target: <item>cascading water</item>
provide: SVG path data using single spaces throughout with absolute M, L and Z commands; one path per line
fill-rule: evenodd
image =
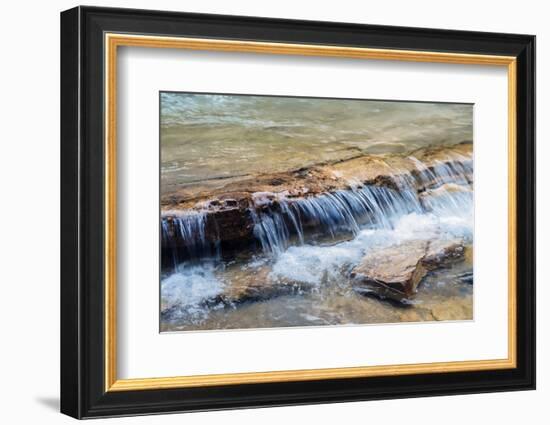
M 290 232 L 285 219 L 285 215 L 289 217 L 295 218 L 293 213 L 288 210 L 284 213 L 274 212 L 263 213 L 257 214 L 253 207 L 249 210 L 254 223 L 254 235 L 260 243 L 263 252 L 267 255 L 277 255 L 282 253 L 288 246 L 290 236 Z M 291 219 L 293 224 L 296 221 Z M 296 230 L 300 229 L 296 226 Z
M 413 160 L 415 167 L 409 172 L 396 170 L 391 180 L 378 184 L 355 184 L 349 189 L 296 198 L 281 194 L 259 193 L 254 195 L 248 209 L 238 210 L 249 222 L 252 243 L 241 249 L 251 251 L 243 256 L 223 254 L 219 234 L 224 231 L 208 209 L 183 213 L 165 212 L 161 219 L 163 261 L 169 261 L 161 283 L 163 323 L 185 323 L 183 329 L 249 327 L 246 317 L 254 317 L 254 326 L 258 326 L 258 320 L 266 320 L 265 326 L 281 323 L 330 324 L 339 322 L 338 309 L 326 304 L 335 299 L 344 304 L 351 303 L 347 314 L 356 315 L 359 322 L 374 320 L 366 306 L 376 307 L 349 294 L 349 273 L 368 252 L 412 240 L 433 240 L 449 238 L 461 238 L 466 246 L 472 243 L 473 221 L 472 158 L 464 157 L 450 161 L 432 161 L 430 167 L 417 160 Z M 280 301 L 275 298 L 265 303 L 259 303 L 248 312 L 238 313 L 243 307 L 227 312 L 223 298 L 232 282 L 256 282 L 260 287 L 267 282 L 289 283 L 301 293 L 311 294 L 304 297 L 287 297 Z M 433 293 L 471 298 L 472 269 L 468 264 L 459 266 L 447 274 L 437 274 L 427 278 L 426 284 Z M 387 317 L 399 313 L 389 308 L 383 314 Z M 453 286 L 441 285 L 442 280 L 453 281 Z
M 397 189 L 374 185 L 357 186 L 349 190 L 342 190 L 295 200 L 291 199 L 280 199 L 270 207 L 257 214 L 255 206 L 250 209 L 254 222 L 254 234 L 259 241 L 265 255 L 279 255 L 293 243 L 302 244 L 319 239 L 328 239 L 337 240 L 345 235 L 356 236 L 362 228 L 370 228 L 393 229 L 396 220 L 407 214 L 430 212 L 437 214 L 453 213 L 458 214 L 471 208 L 472 197 L 470 176 L 474 173 L 470 159 L 461 156 L 460 161 L 445 162 L 439 161 L 430 168 L 411 156 L 416 166 L 417 173 L 396 174 L 393 181 Z M 436 196 L 419 197 L 417 187 L 423 188 L 430 187 L 440 188 Z M 453 185 L 449 190 L 445 185 Z
M 447 162 L 435 161 L 430 167 L 413 157 L 409 157 L 416 167 L 412 172 L 395 172 L 392 188 L 381 185 L 356 185 L 348 190 L 341 190 L 300 198 L 278 197 L 268 202 L 263 199 L 251 204 L 248 211 L 253 224 L 253 234 L 263 254 L 269 257 L 275 257 L 283 253 L 289 246 L 328 240 L 336 241 L 355 236 L 364 228 L 392 229 L 399 218 L 407 214 L 430 212 L 442 215 L 445 211 L 458 213 L 472 203 L 471 179 L 473 172 L 471 157 L 457 156 Z M 192 213 L 176 215 L 166 213 L 162 219 L 162 240 L 174 267 L 181 263 L 201 259 L 221 259 L 221 241 L 206 237 L 207 220 L 214 220 L 205 210 Z
M 473 106 L 465 104 L 301 97 L 176 93 L 163 92 L 160 98 L 160 245 L 160 332 L 386 323 L 439 320 L 469 320 L 473 318 L 474 249 L 473 190 Z M 407 296 L 387 299 L 383 286 Z
M 173 267 L 176 268 L 185 261 L 198 260 L 208 258 L 219 259 L 219 244 L 215 241 L 210 241 L 206 236 L 207 213 L 203 212 L 194 212 L 194 213 L 171 215 L 161 218 L 161 235 L 163 243 L 169 252 Z
M 435 161 L 433 165 L 429 167 L 413 156 L 408 157 L 414 164 L 416 168 L 416 172 L 414 177 L 418 184 L 425 187 L 437 187 L 449 183 L 454 183 L 462 185 L 469 185 L 471 182 L 468 177 L 473 175 L 473 163 L 471 159 L 461 155 L 456 155 L 453 160 L 445 162 L 441 161 Z
M 346 235 L 356 236 L 363 227 L 392 228 L 394 220 L 402 215 L 414 212 L 421 212 L 422 208 L 416 195 L 407 188 L 400 191 L 378 186 L 366 186 L 350 190 L 343 190 L 297 200 L 279 200 L 272 208 L 258 214 L 253 207 L 250 211 L 254 221 L 254 234 L 260 242 L 263 251 L 265 255 L 281 254 L 291 243 L 291 239 L 295 240 L 298 245 L 318 239 L 329 239 L 336 240 Z

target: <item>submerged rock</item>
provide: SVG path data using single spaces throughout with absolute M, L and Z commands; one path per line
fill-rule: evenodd
M 297 293 L 308 290 L 311 285 L 304 283 L 292 282 L 285 279 L 276 278 L 271 275 L 271 266 L 261 266 L 252 273 L 248 270 L 241 270 L 230 272 L 231 278 L 218 299 L 226 305 L 231 305 L 235 306 L 244 302 L 259 301 L 264 301 L 275 297 Z
M 434 319 L 438 321 L 453 320 L 469 320 L 473 319 L 473 305 L 471 297 L 452 297 L 448 299 L 440 301 L 438 304 L 431 307 L 430 311 Z
M 464 247 L 461 239 L 453 240 L 435 240 L 431 241 L 421 240 L 411 241 L 396 245 L 367 254 L 351 273 L 354 289 L 361 293 L 372 293 L 382 298 L 387 298 L 402 302 L 406 302 L 413 298 L 422 279 L 428 272 L 444 266 L 450 262 L 463 258 L 464 254 Z

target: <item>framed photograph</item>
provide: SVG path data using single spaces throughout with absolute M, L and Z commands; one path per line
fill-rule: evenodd
M 61 13 L 61 223 L 61 412 L 81 418 L 533 389 L 535 385 L 535 36 L 119 9 L 79 7 Z

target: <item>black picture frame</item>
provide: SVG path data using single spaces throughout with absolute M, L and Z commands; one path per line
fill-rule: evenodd
M 81 418 L 321 403 L 535 389 L 535 36 L 526 35 L 443 30 L 260 18 L 90 7 L 77 7 L 61 13 L 61 412 L 76 418 Z M 517 259 L 517 367 L 512 369 L 286 382 L 113 392 L 105 392 L 104 287 L 104 193 L 105 153 L 102 141 L 104 136 L 104 36 L 106 32 L 260 41 L 280 43 L 302 43 L 337 46 L 514 56 L 517 61 Z

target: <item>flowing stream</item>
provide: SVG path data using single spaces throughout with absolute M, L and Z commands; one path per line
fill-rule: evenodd
M 415 159 L 416 173 L 398 174 L 392 187 L 376 185 L 361 185 L 318 195 L 294 199 L 281 195 L 270 201 L 261 193 L 257 193 L 247 211 L 253 224 L 254 243 L 243 254 L 227 258 L 217 240 L 207 238 L 205 229 L 209 219 L 205 211 L 188 211 L 170 218 L 174 230 L 170 231 L 168 219 L 163 218 L 161 228 L 173 266 L 161 274 L 161 330 L 168 331 L 355 324 L 472 318 L 473 272 L 471 247 L 473 240 L 473 173 L 471 157 L 462 157 L 450 164 L 442 162 L 430 167 Z M 416 297 L 407 306 L 357 293 L 351 284 L 350 271 L 371 251 L 415 240 L 457 239 L 463 240 L 467 255 L 465 260 L 438 271 L 431 272 L 423 279 Z M 225 295 L 239 292 L 242 286 L 258 288 L 258 297 L 240 302 L 228 302 Z M 176 239 L 187 241 L 184 249 L 179 248 Z M 419 193 L 418 186 L 428 188 Z

